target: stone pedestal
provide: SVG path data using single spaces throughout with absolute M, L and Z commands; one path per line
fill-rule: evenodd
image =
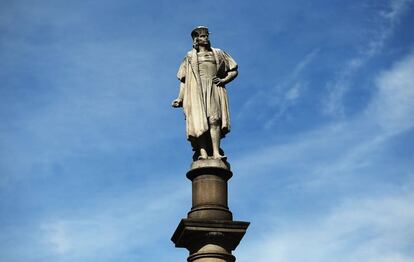
M 232 214 L 228 207 L 227 181 L 233 176 L 230 170 L 230 165 L 222 160 L 208 159 L 193 162 L 187 174 L 187 178 L 192 181 L 192 207 L 188 214 L 187 219 L 182 219 L 171 239 L 177 247 L 185 248 L 189 250 L 190 255 L 187 260 L 190 262 L 232 262 L 236 259 L 231 253 L 237 246 L 246 232 L 249 222 L 233 221 Z

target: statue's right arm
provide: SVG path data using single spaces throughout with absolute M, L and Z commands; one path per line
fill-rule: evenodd
M 185 57 L 182 62 L 179 68 L 177 75 L 177 77 L 180 82 L 179 94 L 177 98 L 172 102 L 172 106 L 176 108 L 181 107 L 183 106 L 184 92 L 184 87 L 186 79 L 186 74 L 187 64 L 188 62 L 187 57 Z
M 182 82 L 180 82 L 179 94 L 177 98 L 172 102 L 172 106 L 176 108 L 181 107 L 183 106 L 184 90 L 184 83 Z

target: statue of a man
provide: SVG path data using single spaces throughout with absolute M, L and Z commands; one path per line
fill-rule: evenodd
M 188 140 L 190 141 L 195 152 L 194 156 L 194 160 L 201 160 L 210 158 L 217 159 L 226 159 L 220 147 L 220 139 L 224 137 L 230 130 L 230 122 L 228 100 L 225 85 L 230 82 L 238 75 L 237 64 L 231 56 L 219 49 L 211 47 L 209 39 L 209 32 L 207 27 L 199 26 L 194 29 L 191 33 L 193 41 L 193 48 L 187 54 L 180 66 L 177 75 L 180 82 L 180 89 L 178 98 L 172 102 L 172 107 L 183 107 L 186 121 L 186 132 Z

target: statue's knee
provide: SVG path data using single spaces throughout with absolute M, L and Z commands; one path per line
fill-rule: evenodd
M 216 117 L 209 117 L 209 124 L 212 125 L 220 125 L 220 118 Z

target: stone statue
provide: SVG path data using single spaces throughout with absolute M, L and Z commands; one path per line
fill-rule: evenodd
M 227 93 L 225 85 L 235 79 L 238 74 L 237 67 L 237 62 L 225 52 L 219 49 L 211 47 L 209 39 L 209 31 L 207 27 L 199 26 L 194 29 L 191 33 L 193 41 L 193 48 L 187 54 L 180 66 L 177 75 L 180 82 L 180 89 L 178 97 L 172 103 L 172 107 L 183 107 L 186 123 L 186 129 L 187 139 L 191 142 L 194 152 L 193 160 L 202 160 L 210 158 L 217 159 L 227 159 L 220 147 L 220 141 L 230 130 L 230 120 Z

